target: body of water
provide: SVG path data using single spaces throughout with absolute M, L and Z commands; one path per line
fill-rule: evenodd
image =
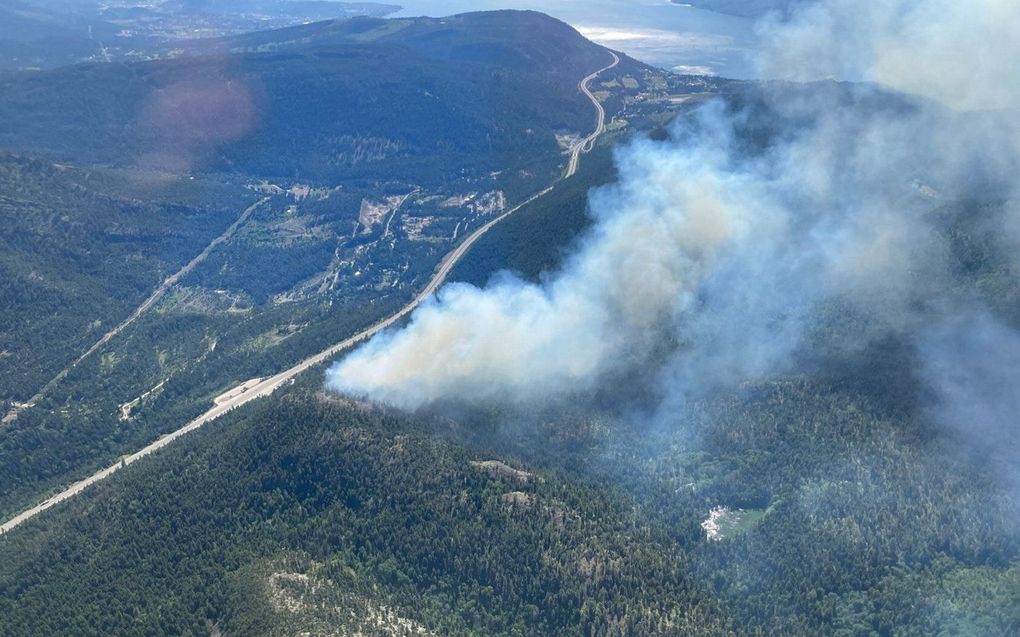
M 583 1 L 549 0 L 542 2 L 527 0 L 395 0 L 405 8 L 393 16 L 441 16 L 470 11 L 501 9 L 531 9 L 543 12 L 568 22 L 589 38 L 645 62 L 680 72 L 711 74 L 735 78 L 753 78 L 753 70 L 750 60 L 757 41 L 752 20 L 717 13 L 671 3 L 666 0 L 595 0 Z

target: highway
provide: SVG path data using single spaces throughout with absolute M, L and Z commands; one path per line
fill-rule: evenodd
M 170 444 L 179 438 L 226 413 L 255 399 L 269 395 L 307 370 L 326 361 L 341 352 L 391 326 L 407 315 L 438 290 L 455 266 L 478 240 L 495 225 L 523 207 L 552 191 L 558 182 L 575 174 L 579 164 L 579 156 L 590 149 L 597 137 L 604 132 L 605 113 L 602 106 L 588 88 L 588 84 L 600 74 L 615 67 L 619 62 L 619 57 L 609 50 L 613 58 L 611 64 L 585 77 L 578 85 L 580 91 L 591 100 L 597 111 L 597 125 L 595 130 L 572 148 L 570 161 L 564 175 L 551 185 L 527 198 L 475 230 L 441 260 L 428 283 L 415 298 L 395 313 L 360 332 L 302 361 L 290 368 L 271 377 L 251 379 L 223 393 L 214 400 L 214 406 L 179 429 L 158 439 L 142 449 L 121 459 L 116 463 L 76 483 L 37 505 L 19 514 L 0 525 L 0 536 L 46 510 L 77 495 L 90 486 L 108 477 L 120 468 L 136 461 Z M 184 273 L 192 268 L 219 242 L 226 239 L 222 237 L 216 240 L 198 257 L 183 270 L 166 281 L 135 314 L 139 314 L 146 308 Z M 241 223 L 262 201 L 247 209 L 225 236 Z
M 589 89 L 589 84 L 602 73 L 611 69 L 618 65 L 620 60 L 616 53 L 609 51 L 613 59 L 611 64 L 583 78 L 578 85 L 579 90 L 593 103 L 597 112 L 597 124 L 595 130 L 573 147 L 565 177 L 569 177 L 575 174 L 579 165 L 580 155 L 589 151 L 593 148 L 595 140 L 605 131 L 605 110 L 599 101 Z

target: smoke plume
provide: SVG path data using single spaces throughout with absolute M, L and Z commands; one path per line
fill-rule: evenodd
M 852 0 L 829 0 L 805 5 L 790 22 L 763 24 L 760 29 L 767 44 L 758 61 L 762 77 L 797 80 L 835 79 L 874 82 L 895 90 L 923 96 L 961 110 L 994 110 L 1020 107 L 1020 86 L 1014 79 L 1020 76 L 1020 9 L 1014 0 L 976 0 L 968 3 L 949 0 L 892 0 L 862 3 Z
M 1018 86 L 1011 80 L 1020 76 L 1020 5 L 1004 0 L 952 4 L 943 0 L 908 0 L 866 4 L 832 0 L 812 5 L 788 20 L 761 26 L 766 44 L 759 66 L 769 76 L 794 80 L 863 79 L 868 84 L 774 82 L 745 92 L 727 104 L 719 101 L 676 123 L 667 142 L 636 141 L 618 152 L 619 182 L 592 192 L 589 203 L 594 223 L 564 267 L 535 284 L 505 274 L 483 289 L 461 284 L 449 285 L 414 313 L 408 327 L 378 336 L 328 371 L 329 387 L 410 408 L 446 399 L 469 401 L 536 401 L 591 388 L 606 378 L 642 364 L 664 338 L 678 345 L 661 373 L 674 398 L 783 371 L 791 365 L 806 336 L 832 308 L 850 309 L 869 317 L 862 342 L 887 331 L 919 331 L 932 316 L 954 326 L 953 267 L 938 210 L 959 199 L 1011 197 L 1018 164 Z M 1003 216 L 1001 236 L 1017 238 L 1015 214 Z M 952 393 L 958 385 L 935 382 L 935 389 Z

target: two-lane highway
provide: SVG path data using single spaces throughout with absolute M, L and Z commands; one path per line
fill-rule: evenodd
M 590 152 L 596 140 L 605 130 L 605 110 L 601 103 L 589 89 L 589 85 L 596 77 L 618 65 L 620 60 L 616 53 L 609 51 L 613 59 L 611 64 L 590 74 L 581 80 L 578 85 L 579 90 L 590 100 L 597 110 L 597 124 L 595 130 L 585 138 L 581 140 L 572 148 L 570 160 L 565 176 L 569 177 L 575 174 L 579 165 L 580 154 Z

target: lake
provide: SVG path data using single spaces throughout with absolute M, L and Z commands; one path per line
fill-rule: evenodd
M 461 12 L 498 9 L 532 9 L 541 11 L 568 22 L 592 40 L 648 63 L 680 72 L 710 74 L 743 79 L 753 77 L 754 71 L 750 59 L 757 42 L 753 20 L 711 12 L 670 3 L 666 0 L 591 0 L 586 2 L 557 0 L 538 2 L 526 0 L 396 0 L 405 8 L 392 16 L 442 16 Z

